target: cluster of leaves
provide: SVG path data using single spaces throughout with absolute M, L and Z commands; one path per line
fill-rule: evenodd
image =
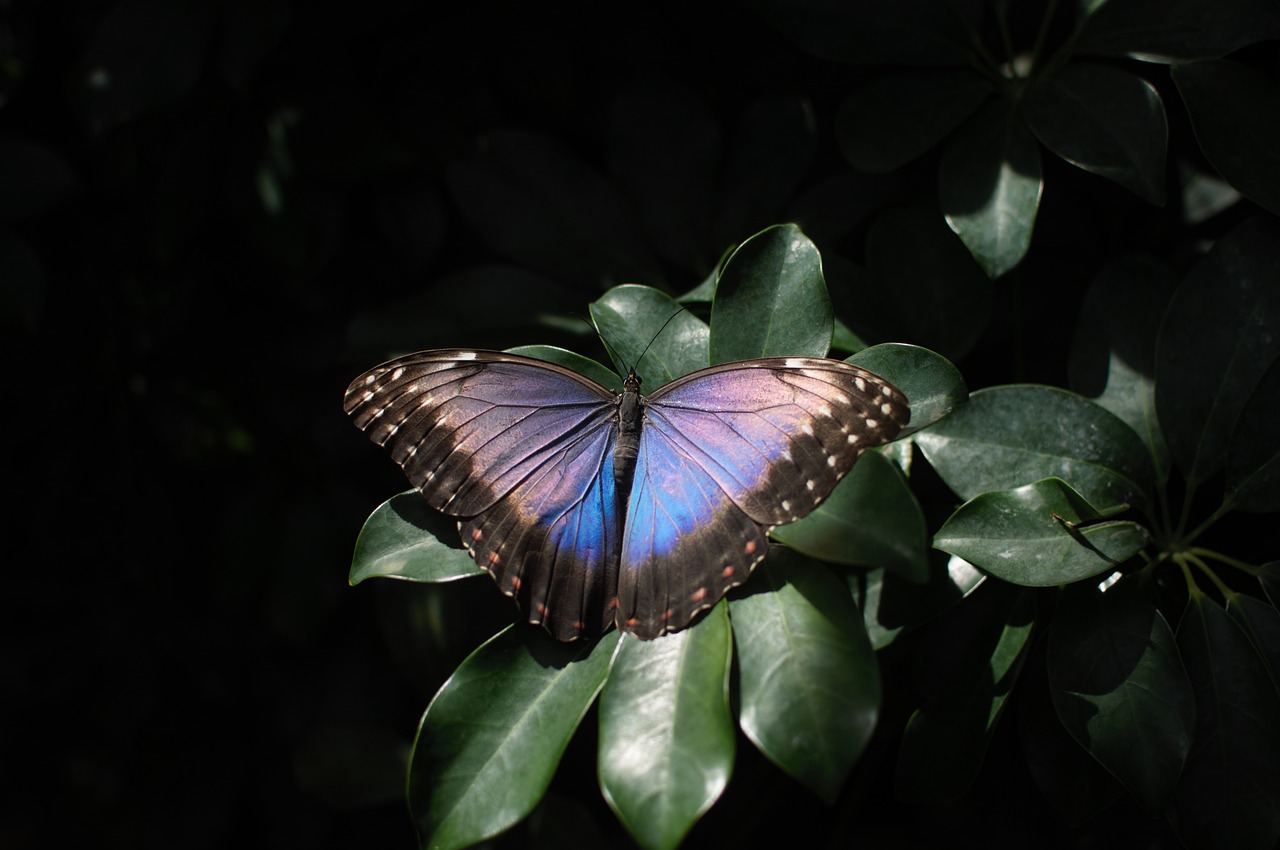
M 1047 3 L 916 0 L 888 5 L 756 0 L 750 5 L 806 52 L 859 69 L 829 131 L 796 98 L 769 97 L 748 105 L 730 134 L 684 89 L 638 88 L 617 97 L 602 175 L 551 138 L 522 130 L 495 134 L 448 172 L 448 187 L 471 227 L 520 269 L 473 269 L 442 281 L 419 301 L 363 318 L 354 337 L 386 349 L 418 346 L 443 321 L 485 324 L 481 313 L 438 309 L 462 290 L 531 303 L 531 315 L 573 310 L 565 280 L 640 281 L 673 290 L 668 276 L 704 281 L 676 300 L 646 286 L 614 286 L 590 307 L 596 329 L 622 359 L 641 363 L 648 388 L 714 362 L 773 354 L 826 354 L 828 345 L 895 382 L 912 401 L 912 425 L 897 443 L 865 456 L 818 513 L 773 533 L 779 543 L 750 582 L 684 632 L 647 643 L 612 634 L 588 646 L 558 647 L 533 628 L 506 629 L 474 652 L 431 701 L 413 749 L 408 795 L 421 835 L 434 847 L 466 846 L 507 828 L 534 810 L 577 728 L 597 704 L 599 789 L 641 847 L 673 848 L 727 788 L 740 736 L 824 801 L 840 795 L 898 686 L 914 710 L 896 738 L 895 794 L 924 805 L 954 800 L 974 784 L 995 734 L 1015 720 L 1020 751 L 1040 793 L 1072 824 L 1080 824 L 1125 796 L 1192 847 L 1272 847 L 1280 832 L 1280 663 L 1280 562 L 1257 563 L 1204 542 L 1224 525 L 1261 535 L 1267 514 L 1280 510 L 1277 437 L 1280 232 L 1270 214 L 1243 221 L 1201 257 L 1188 257 L 1193 228 L 1232 208 L 1280 213 L 1280 88 L 1251 64 L 1248 46 L 1280 36 L 1280 7 L 1265 0 Z M 1064 371 L 1072 388 L 1010 383 L 968 393 L 955 365 L 976 351 L 1002 303 L 1022 298 L 1042 243 L 1111 256 L 1107 238 L 1135 247 L 1180 242 L 1173 264 L 1138 255 L 1097 264 L 1088 293 L 1058 292 L 1056 312 L 1080 312 Z M 361 535 L 351 581 L 381 576 L 436 583 L 478 574 L 447 523 L 406 493 L 378 508 Z M 1076 218 L 1046 233 L 1045 199 L 1086 195 L 1100 184 L 1123 186 L 1125 227 Z M 615 388 L 618 374 L 592 360 L 541 345 L 516 350 L 561 363 Z M 855 172 L 804 179 L 828 131 Z M 882 649 L 912 657 L 911 681 L 884 678 Z M 802 222 L 761 231 L 722 259 L 719 248 L 764 220 Z M 1170 203 L 1175 235 L 1147 236 Z M 842 252 L 862 233 L 863 265 Z M 677 303 L 694 308 L 661 332 Z M 929 346 L 863 344 L 894 338 Z
M 937 198 L 947 222 L 980 266 L 994 278 L 1018 266 L 1029 249 L 1044 186 L 1041 147 L 1070 164 L 1118 183 L 1153 205 L 1165 204 L 1168 119 L 1159 89 L 1134 68 L 1115 63 L 1128 57 L 1168 65 L 1206 158 L 1237 191 L 1273 212 L 1280 212 L 1280 191 L 1274 178 L 1279 90 L 1272 80 L 1242 64 L 1218 57 L 1280 34 L 1280 8 L 1267 0 L 1232 0 L 1209 7 L 1194 0 L 1155 3 L 1130 0 L 1086 0 L 1065 4 L 980 3 L 961 0 L 914 0 L 885 8 L 829 2 L 753 0 L 754 6 L 805 49 L 837 62 L 897 67 L 847 96 L 834 128 L 843 153 L 854 167 L 869 173 L 892 172 L 941 144 Z M 1035 24 L 1031 42 L 1023 45 L 1016 36 L 1019 22 Z M 994 29 L 989 40 L 983 24 Z
M 967 788 L 1028 659 L 1039 652 L 1060 726 L 1117 779 L 1083 786 L 1060 774 L 1037 777 L 1065 809 L 1086 813 L 1126 790 L 1152 815 L 1167 811 L 1190 846 L 1209 846 L 1227 826 L 1230 846 L 1268 846 L 1280 833 L 1273 808 L 1260 803 L 1280 790 L 1280 700 L 1275 653 L 1280 615 L 1268 600 L 1232 590 L 1209 565 L 1216 560 L 1268 581 L 1280 580 L 1280 563 L 1256 568 L 1194 546 L 1195 537 L 1225 512 L 1280 510 L 1276 438 L 1265 426 L 1279 401 L 1280 351 L 1268 330 L 1280 317 L 1280 293 L 1266 284 L 1280 260 L 1274 224 L 1252 221 L 1218 245 L 1179 287 L 1161 323 L 1111 327 L 1098 352 L 1080 345 L 1081 373 L 1108 368 L 1105 390 L 1096 400 L 1049 386 L 998 386 L 969 395 L 952 364 L 930 351 L 901 344 L 874 345 L 849 358 L 892 379 L 912 399 L 912 422 L 898 443 L 864 457 L 819 511 L 774 533 L 779 541 L 751 581 L 686 631 L 647 643 L 613 634 L 583 646 L 558 646 L 536 628 L 511 627 L 473 653 L 439 692 L 424 717 L 412 758 L 409 795 L 420 829 L 433 846 L 461 847 L 489 837 L 528 815 L 543 794 L 572 735 L 599 695 L 599 781 L 604 796 L 641 847 L 674 847 L 725 788 L 734 767 L 735 723 L 763 754 L 824 799 L 833 800 L 873 732 L 882 703 L 876 651 L 940 616 L 928 694 L 903 731 L 896 784 L 909 800 L 945 800 Z M 626 363 L 657 337 L 642 363 L 659 384 L 712 362 L 790 351 L 822 355 L 833 323 L 816 248 L 794 225 L 766 229 L 736 249 L 717 278 L 709 326 L 688 312 L 659 333 L 677 304 L 655 289 L 616 287 L 591 306 L 596 326 Z M 360 537 L 351 581 L 380 576 L 439 582 L 478 574 L 451 527 L 408 492 L 378 508 Z M 930 576 L 925 515 L 907 483 L 918 456 L 965 502 L 932 534 L 930 545 L 953 556 L 940 576 Z M 1114 316 L 1120 303 L 1158 315 L 1150 280 L 1135 273 L 1100 286 L 1090 305 Z M 1154 593 L 1163 565 L 1187 575 L 1187 606 L 1176 636 Z M 609 385 L 621 383 L 606 367 L 561 350 L 532 346 L 520 351 L 562 363 Z M 1187 530 L 1193 491 L 1225 475 L 1225 493 L 1215 514 Z M 1170 510 L 1172 470 L 1181 470 L 1187 508 Z M 1191 570 L 1209 577 L 1227 609 L 1197 587 Z M 1028 753 L 1041 752 L 1046 731 L 1027 725 Z M 1067 588 L 1049 602 L 1033 588 Z M 1083 801 L 1054 789 L 1089 788 Z

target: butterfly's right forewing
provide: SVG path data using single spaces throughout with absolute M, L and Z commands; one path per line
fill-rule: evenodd
M 517 597 L 530 621 L 543 623 L 558 639 L 598 633 L 610 622 L 621 523 L 611 464 L 616 435 L 615 395 L 562 367 L 522 357 L 489 352 L 445 350 L 416 353 L 378 366 L 351 382 L 343 407 L 374 442 L 385 447 L 432 507 L 458 518 L 463 542 L 477 563 L 492 574 L 504 592 Z

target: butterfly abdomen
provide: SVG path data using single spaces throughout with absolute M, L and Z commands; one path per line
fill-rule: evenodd
M 618 436 L 614 451 L 614 475 L 618 491 L 624 494 L 628 494 L 638 455 L 643 415 L 643 409 L 638 391 L 638 382 L 633 388 L 629 379 L 618 402 Z

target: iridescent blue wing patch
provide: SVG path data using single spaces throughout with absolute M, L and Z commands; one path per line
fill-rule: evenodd
M 598 634 L 611 625 L 622 511 L 612 471 L 616 395 L 563 367 L 519 356 L 484 351 L 440 350 L 412 354 L 375 367 L 353 381 L 346 392 L 345 409 L 374 442 L 385 447 L 433 508 L 458 518 L 462 541 L 478 565 L 492 575 L 504 593 L 516 597 L 530 622 L 542 623 L 559 640 Z
M 766 535 L 774 526 L 798 520 L 822 503 L 864 450 L 891 441 L 910 418 L 904 395 L 881 378 L 855 366 L 823 358 L 790 357 L 752 360 L 711 367 L 672 382 L 644 399 L 645 418 L 636 470 L 628 505 L 618 584 L 619 626 L 646 638 L 683 628 L 696 613 L 716 603 L 728 589 L 744 582 L 766 553 Z

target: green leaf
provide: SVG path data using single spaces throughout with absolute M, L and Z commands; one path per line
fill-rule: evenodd
M 999 277 L 1019 264 L 1029 248 L 1043 183 L 1039 150 L 1035 138 L 1015 111 L 1007 102 L 996 102 L 984 109 L 957 132 L 945 148 L 939 170 L 939 201 L 947 222 L 990 278 Z
M 1068 65 L 1057 73 L 1039 79 L 1027 89 L 1021 102 L 1022 116 L 1040 141 L 1061 158 L 1085 170 L 1113 180 L 1152 204 L 1163 205 L 1165 196 L 1165 156 L 1169 128 L 1158 91 L 1147 81 L 1124 70 L 1102 65 L 1083 63 Z
M 915 435 L 915 442 L 948 486 L 962 498 L 970 499 L 989 491 L 1010 489 L 1046 478 L 1059 477 L 1101 511 L 1123 504 L 1144 503 L 1152 487 L 1153 473 L 1145 448 L 1135 433 L 1111 413 L 1071 392 L 1047 386 L 1011 385 L 983 389 L 973 393 L 967 403 L 956 408 L 951 415 Z
M 830 346 L 833 327 L 831 308 L 817 248 L 794 224 L 770 227 L 742 243 L 729 259 L 720 276 L 712 308 L 710 354 L 712 364 L 760 357 L 800 355 L 825 356 Z
M 888 297 L 899 316 L 904 335 L 954 361 L 970 352 L 988 324 L 995 290 L 990 279 L 976 266 L 956 236 L 938 218 L 936 208 L 924 205 L 890 208 L 875 219 L 868 233 L 866 250 L 869 285 L 862 287 L 869 299 Z
M 880 77 L 847 98 L 836 114 L 835 133 L 843 154 L 853 168 L 874 173 L 883 173 L 899 168 L 936 145 L 979 108 L 993 94 L 990 84 L 975 74 L 944 72 L 925 72 Z
M 1038 641 L 1033 647 L 1018 683 L 1018 694 L 1013 707 L 1018 730 L 1018 740 L 1028 771 L 1042 794 L 1072 827 L 1078 827 L 1125 795 L 1125 788 L 1069 735 L 1056 715 L 1050 693 L 1046 641 Z
M 1048 659 L 1053 705 L 1062 723 L 1075 740 L 1117 777 L 1152 818 L 1159 816 L 1168 806 L 1189 751 L 1195 724 L 1195 698 L 1178 652 L 1174 633 L 1157 608 L 1154 590 L 1140 573 L 1122 578 L 1102 592 L 1095 584 L 1082 582 L 1065 589 L 1055 610 Z
M 883 570 L 851 570 L 846 572 L 845 579 L 853 598 L 863 613 L 865 628 L 874 648 L 880 650 L 894 641 L 899 634 L 928 622 L 972 591 L 987 578 L 984 574 L 960 558 L 934 550 L 930 554 L 938 559 L 946 559 L 944 564 L 932 563 L 926 583 L 922 586 L 905 580 Z
M 1190 847 L 1229 847 L 1235 850 L 1269 850 L 1280 837 L 1280 808 L 1274 804 L 1280 797 L 1280 700 L 1262 658 L 1255 652 L 1245 634 L 1217 604 L 1198 593 L 1191 598 L 1177 632 L 1177 643 L 1196 695 L 1197 722 L 1193 744 L 1179 782 L 1170 819 L 1180 839 Z
M 1158 424 L 1155 397 L 1155 355 L 1160 324 L 1174 288 L 1172 274 L 1162 263 L 1139 257 L 1126 257 L 1104 268 L 1087 292 L 1082 303 L 1068 363 L 1071 389 L 1091 398 L 1128 424 L 1145 442 L 1160 483 L 1167 481 L 1171 461 L 1165 438 Z
M 1086 579 L 1130 558 L 1144 547 L 1148 538 L 1142 527 L 1130 522 L 1100 522 L 1073 528 L 1066 527 L 1055 515 L 1070 523 L 1089 522 L 1101 518 L 1097 511 L 1060 479 L 1050 478 L 1014 489 L 984 493 L 961 506 L 941 527 L 932 541 L 935 547 L 961 557 L 989 573 L 1011 583 L 1027 586 L 1052 586 Z
M 1228 446 L 1226 462 L 1227 503 L 1236 510 L 1259 512 L 1280 512 L 1280 428 L 1276 427 L 1280 419 L 1280 358 L 1276 358 L 1259 380 L 1244 405 Z
M 599 780 L 606 800 L 638 844 L 647 850 L 675 848 L 699 817 L 718 799 L 729 781 L 734 761 L 735 733 L 728 692 L 733 647 L 726 603 L 720 602 L 692 628 L 646 642 L 627 635 L 622 638 L 600 701 Z
M 865 349 L 845 360 L 850 363 L 861 366 L 887 379 L 907 396 L 911 410 L 911 420 L 899 437 L 913 433 L 944 418 L 968 397 L 967 387 L 959 370 L 947 359 L 925 348 L 901 343 L 887 343 Z
M 1229 597 L 1227 612 L 1243 630 L 1256 650 L 1267 666 L 1273 686 L 1280 692 L 1280 613 L 1276 608 L 1264 601 L 1245 594 L 1236 593 Z
M 880 706 L 880 688 L 876 658 L 863 629 L 861 615 L 839 580 L 827 568 L 777 547 L 757 569 L 752 581 L 730 595 L 730 610 L 738 653 L 740 703 L 739 720 L 742 730 L 768 758 L 828 802 L 834 800 L 845 779 L 874 730 Z
M 776 528 L 770 536 L 804 554 L 828 562 L 884 568 L 914 582 L 923 582 L 928 575 L 926 527 L 921 508 L 897 467 L 879 452 L 870 451 L 863 453 L 848 475 L 822 504 L 800 521 Z
M 1258 577 L 1260 585 L 1273 606 L 1280 605 L 1280 561 L 1272 561 L 1262 565 L 1259 569 Z
M 461 214 L 493 249 L 523 265 L 565 280 L 602 283 L 628 281 L 656 284 L 662 280 L 658 264 L 641 237 L 642 230 L 616 188 L 552 137 L 531 132 L 506 130 L 484 136 L 472 156 L 455 162 L 446 174 L 451 195 Z
M 590 305 L 591 316 L 601 336 L 612 348 L 621 374 L 631 366 L 641 373 L 649 390 L 659 387 L 679 377 L 709 365 L 708 356 L 710 331 L 707 325 L 664 293 L 648 287 L 633 285 L 623 285 L 611 289 Z
M 923 656 L 938 676 L 937 690 L 909 718 L 899 749 L 895 786 L 899 798 L 913 801 L 938 802 L 958 798 L 971 785 L 981 766 L 988 743 L 1021 671 L 1034 621 L 1034 599 L 1029 592 L 998 583 L 989 585 L 952 611 L 952 615 L 933 632 L 932 651 Z
M 1239 225 L 1226 236 L 1193 268 L 1175 293 L 1161 328 L 1156 359 L 1156 402 L 1160 423 L 1174 460 L 1192 487 L 1196 486 L 1225 468 L 1229 440 L 1249 397 L 1265 371 L 1280 354 L 1280 288 L 1274 284 L 1280 277 L 1280 225 L 1268 218 L 1256 218 Z
M 357 540 L 349 580 L 352 586 L 372 577 L 385 577 L 427 582 L 450 581 L 484 574 L 460 544 L 456 520 L 430 508 L 423 497 L 414 489 L 392 497 L 377 508 L 366 521 Z
M 1174 66 L 1172 74 L 1190 116 L 1197 140 L 1206 157 L 1223 178 L 1247 197 L 1274 213 L 1280 214 L 1280 88 L 1273 79 L 1236 62 L 1217 60 Z
M 1096 6 L 1076 45 L 1078 51 L 1113 56 L 1126 56 L 1154 62 L 1171 62 L 1222 56 L 1246 45 L 1280 36 L 1280 12 L 1270 0 L 1217 0 L 1209 7 L 1200 0 L 1105 0 Z
M 558 643 L 540 630 L 521 625 L 504 630 L 469 656 L 436 694 L 423 717 L 413 747 L 408 780 L 409 804 L 423 846 L 443 850 L 466 847 L 502 832 L 528 815 L 545 791 L 572 736 L 605 681 L 617 639 L 615 631 L 595 642 Z

